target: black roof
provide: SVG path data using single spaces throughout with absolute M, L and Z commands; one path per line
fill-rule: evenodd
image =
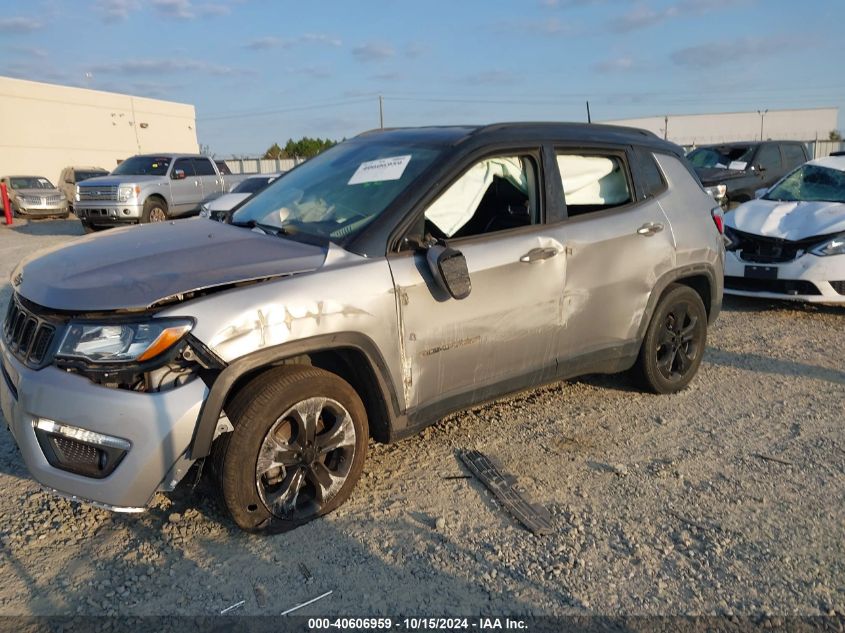
M 597 142 L 644 145 L 677 153 L 679 148 L 674 144 L 661 139 L 651 132 L 639 128 L 587 123 L 555 122 L 504 122 L 485 125 L 463 125 L 376 129 L 362 133 L 355 138 L 368 138 L 378 137 L 397 142 L 429 143 L 439 145 L 455 145 L 472 140 L 481 143 L 505 141 L 542 141 Z

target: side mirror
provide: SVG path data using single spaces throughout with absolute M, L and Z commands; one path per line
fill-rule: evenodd
M 465 257 L 460 251 L 439 244 L 430 247 L 426 253 L 426 260 L 437 285 L 455 299 L 461 300 L 469 296 L 471 289 L 471 282 Z
M 766 171 L 766 168 L 759 164 L 756 165 L 752 168 L 758 172 L 758 173 L 762 173 Z
M 755 191 L 754 194 L 755 199 L 759 199 L 763 197 L 768 191 L 768 188 L 760 188 Z
M 186 175 L 184 170 L 178 169 L 173 171 L 172 175 L 172 179 L 177 180 L 181 180 L 186 178 Z

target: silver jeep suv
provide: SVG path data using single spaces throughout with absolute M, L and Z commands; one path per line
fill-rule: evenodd
M 171 491 L 195 461 L 208 459 L 226 506 L 239 527 L 259 533 L 289 528 L 331 511 L 348 498 L 362 471 L 369 438 L 388 443 L 415 433 L 448 413 L 525 388 L 586 373 L 634 371 L 644 387 L 658 393 L 676 392 L 690 383 L 703 357 L 708 329 L 721 307 L 724 252 L 718 212 L 676 147 L 640 130 L 582 124 L 502 124 L 482 127 L 439 127 L 374 131 L 344 142 L 289 172 L 238 208 L 225 224 L 198 219 L 119 229 L 81 239 L 20 264 L 11 277 L 14 289 L 0 340 L 2 411 L 32 476 L 48 489 L 120 511 L 142 511 L 156 491 Z

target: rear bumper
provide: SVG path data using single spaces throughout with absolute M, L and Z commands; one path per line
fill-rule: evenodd
M 168 475 L 187 450 L 192 438 L 202 404 L 209 392 L 203 382 L 197 379 L 181 387 L 162 393 L 139 393 L 102 387 L 81 376 L 50 366 L 37 371 L 27 368 L 9 353 L 4 342 L 0 341 L 0 407 L 9 429 L 33 478 L 43 486 L 66 496 L 115 510 L 141 511 L 160 487 L 171 488 Z M 39 418 L 127 440 L 130 446 L 114 470 L 103 479 L 73 473 L 51 465 L 37 438 L 34 425 Z
M 727 252 L 725 266 L 725 293 L 732 295 L 828 304 L 845 304 L 845 294 L 841 294 L 830 282 L 845 282 L 845 255 L 821 257 L 810 254 L 805 254 L 790 262 L 761 264 L 741 260 L 735 252 Z M 777 269 L 777 278 L 769 280 L 751 279 L 745 277 L 746 265 L 767 266 Z

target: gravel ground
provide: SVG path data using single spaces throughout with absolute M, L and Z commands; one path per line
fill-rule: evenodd
M 634 614 L 841 615 L 845 612 L 845 432 L 842 425 L 845 399 L 845 310 L 727 298 L 698 377 L 685 392 L 671 396 L 643 395 L 622 376 L 598 376 L 560 383 L 451 416 L 419 436 L 391 446 L 372 445 L 364 476 L 350 501 L 333 515 L 286 534 L 267 538 L 249 536 L 234 529 L 206 483 L 158 496 L 148 514 L 137 516 L 115 515 L 48 495 L 31 481 L 7 431 L 0 429 L 0 570 L 0 614 L 213 614 L 244 599 L 238 614 L 273 614 L 332 589 L 333 595 L 300 611 L 304 615 Z M 498 461 L 535 499 L 550 508 L 555 531 L 551 536 L 534 537 L 513 521 L 475 479 L 445 479 L 465 473 L 455 450 L 475 447 Z M 23 255 L 83 233 L 73 220 L 0 226 L 0 277 L 3 281 Z M 0 309 L 4 310 L 10 286 L 0 289 Z

